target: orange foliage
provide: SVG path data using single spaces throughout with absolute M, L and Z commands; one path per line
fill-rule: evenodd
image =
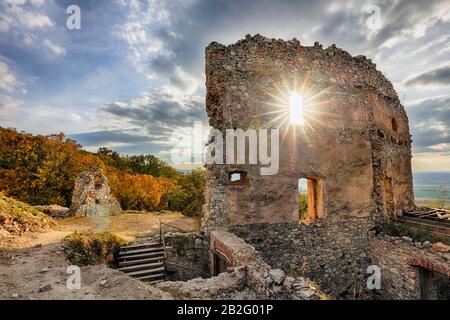
M 161 197 L 163 193 L 163 189 L 157 179 L 150 175 L 140 174 L 136 175 L 127 173 L 109 172 L 108 178 L 111 189 L 113 193 L 120 203 L 123 208 L 134 210 L 143 210 L 150 211 L 155 209 L 160 202 Z
M 70 204 L 71 194 L 75 178 L 81 172 L 94 166 L 105 167 L 100 159 L 90 153 L 81 150 L 81 146 L 72 140 L 66 139 L 63 133 L 46 137 L 40 135 L 36 136 L 20 133 L 13 129 L 0 128 L 0 190 L 5 191 L 8 195 L 31 204 L 39 204 L 56 203 L 64 206 Z
M 180 174 L 153 155 L 123 156 L 116 152 L 103 147 L 95 154 L 83 150 L 81 145 L 72 140 L 66 138 L 63 133 L 47 136 L 20 133 L 13 129 L 0 128 L 0 190 L 9 196 L 33 205 L 46 204 L 58 204 L 64 206 L 70 206 L 73 187 L 76 178 L 80 173 L 93 167 L 100 167 L 106 172 L 112 192 L 119 201 L 123 209 L 142 210 L 176 210 L 192 216 L 201 214 L 201 208 L 204 202 L 204 178 L 202 172 L 195 172 L 185 175 Z

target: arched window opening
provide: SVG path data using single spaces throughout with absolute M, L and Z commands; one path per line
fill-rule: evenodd
M 392 130 L 395 132 L 397 132 L 398 128 L 397 122 L 395 118 L 392 118 L 391 122 L 392 124 Z

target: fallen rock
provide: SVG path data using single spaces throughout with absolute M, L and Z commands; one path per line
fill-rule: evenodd
M 449 252 L 450 250 L 450 246 L 447 245 L 441 242 L 437 242 L 432 245 L 432 250 L 436 252 Z
M 49 205 L 40 205 L 32 206 L 36 209 L 44 213 L 45 214 L 57 219 L 60 219 L 69 216 L 69 213 L 70 209 L 56 204 L 53 204 Z
M 272 269 L 269 273 L 270 276 L 277 285 L 281 284 L 285 278 L 285 273 L 283 270 L 279 269 Z
M 412 242 L 414 240 L 412 238 L 405 236 L 403 236 L 402 239 L 409 242 Z
M 286 277 L 283 283 L 285 287 L 289 288 L 289 289 L 293 288 L 293 286 L 295 282 L 295 278 L 291 277 Z
M 41 292 L 46 292 L 51 290 L 54 288 L 50 285 L 52 284 L 47 284 L 47 285 L 40 287 L 38 291 Z
M 273 283 L 274 282 L 272 278 L 268 276 L 265 278 L 265 282 L 267 286 L 271 286 Z
M 311 298 L 314 294 L 314 290 L 306 288 L 304 288 L 298 291 L 298 295 L 299 295 L 301 299 L 303 299 L 307 300 Z

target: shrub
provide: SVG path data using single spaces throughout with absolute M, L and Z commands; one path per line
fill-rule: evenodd
M 107 264 L 112 267 L 117 267 L 117 260 L 120 247 L 127 244 L 127 241 L 120 237 L 110 232 L 95 233 L 91 232 L 74 232 L 66 237 L 64 243 L 64 251 L 67 259 L 73 264 L 80 266 L 102 264 Z
M 170 210 L 179 211 L 188 216 L 201 216 L 204 201 L 205 181 L 204 172 L 199 170 L 200 171 L 193 171 L 192 173 L 180 176 L 177 180 L 176 184 L 167 196 L 168 206 Z
M 307 199 L 307 195 L 306 193 L 302 193 L 298 195 L 298 202 L 299 214 L 300 220 L 305 220 L 307 217 L 308 206 Z

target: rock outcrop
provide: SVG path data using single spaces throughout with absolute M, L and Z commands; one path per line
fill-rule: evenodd
M 72 216 L 103 216 L 122 211 L 120 204 L 112 195 L 108 183 L 107 179 L 100 168 L 92 168 L 92 169 L 82 172 L 77 178 L 75 182 L 70 210 Z
M 70 209 L 66 207 L 61 206 L 57 204 L 53 204 L 49 205 L 40 205 L 32 206 L 36 209 L 55 219 L 61 219 L 69 216 L 70 214 Z

